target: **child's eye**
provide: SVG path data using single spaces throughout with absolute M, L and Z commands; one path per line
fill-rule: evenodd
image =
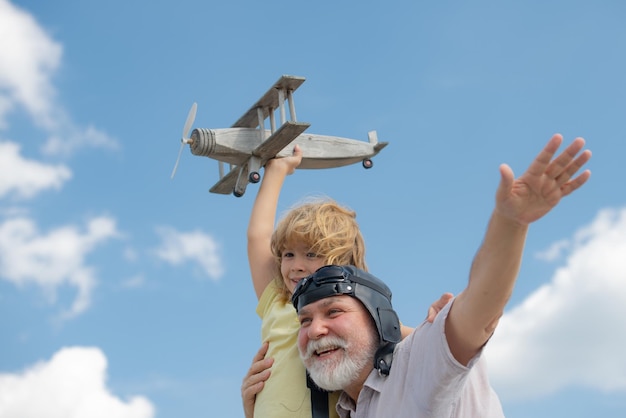
M 289 258 L 293 257 L 293 253 L 288 251 L 287 251 L 282 254 L 283 259 L 284 258 Z
M 316 258 L 319 256 L 316 253 L 310 252 L 306 254 L 307 258 Z

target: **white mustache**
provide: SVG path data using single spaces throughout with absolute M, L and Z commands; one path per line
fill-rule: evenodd
M 322 338 L 318 340 L 311 340 L 307 343 L 306 352 L 302 354 L 303 359 L 308 359 L 315 355 L 316 353 L 334 349 L 344 349 L 347 347 L 347 343 L 344 339 L 334 336 L 328 336 Z

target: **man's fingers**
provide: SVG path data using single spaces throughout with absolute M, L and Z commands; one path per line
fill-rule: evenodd
M 250 388 L 256 385 L 260 382 L 266 381 L 269 377 L 271 373 L 270 369 L 273 363 L 273 358 L 265 358 L 269 345 L 265 341 L 254 357 L 253 361 L 242 383 L 242 394 L 246 391 L 250 390 Z
M 268 380 L 271 374 L 271 370 L 268 368 L 264 368 L 259 371 L 253 370 L 254 365 L 253 365 L 244 379 L 242 383 L 241 391 L 244 398 L 248 396 L 253 396 L 260 392 L 264 386 L 264 382 Z M 259 363 L 257 362 L 255 365 Z
M 498 196 L 504 197 L 508 196 L 511 189 L 515 180 L 514 178 L 514 174 L 511 168 L 506 164 L 500 164 L 500 172 L 501 178 L 496 194 Z
M 269 378 L 271 371 L 269 368 L 273 363 L 273 358 L 265 358 L 269 347 L 269 342 L 264 342 L 253 358 L 252 364 L 247 374 L 242 381 L 241 392 L 244 408 L 245 417 L 249 418 L 253 416 L 255 397 L 263 389 L 265 381 Z
M 589 179 L 591 174 L 590 170 L 586 170 L 577 177 L 571 181 L 562 186 L 562 193 L 564 197 L 568 195 L 580 187 Z
M 253 358 L 253 363 L 257 362 L 265 357 L 269 347 L 269 343 L 268 342 L 264 342 Z
M 527 173 L 530 175 L 539 177 L 545 173 L 547 169 L 551 162 L 554 155 L 560 146 L 562 142 L 563 138 L 561 134 L 555 134 L 549 141 L 541 152 L 537 156 L 533 161 L 527 170 Z
M 267 381 L 271 374 L 271 369 L 264 369 L 260 372 L 250 373 L 244 381 L 242 385 L 242 389 L 246 389 L 258 384 L 258 383 Z
M 259 393 L 260 393 L 264 386 L 264 381 L 262 381 L 248 386 L 242 389 L 242 398 L 245 400 L 252 400 Z
M 248 373 L 249 375 L 254 374 L 256 374 L 260 372 L 268 369 L 272 366 L 273 362 L 273 359 L 269 358 L 267 359 L 261 359 L 254 362 L 251 366 Z
M 545 171 L 545 173 L 548 177 L 556 179 L 560 176 L 570 171 L 572 166 L 572 162 L 579 160 L 575 157 L 581 151 L 585 144 L 584 139 L 579 137 L 574 140 L 564 151 L 549 164 Z M 577 168 L 581 168 L 579 164 Z M 574 174 L 571 172 L 570 176 Z
M 590 160 L 591 156 L 591 150 L 586 150 L 579 155 L 576 159 L 569 164 L 557 178 L 557 183 L 561 186 L 569 182 L 570 180 L 579 169 Z
M 454 297 L 452 293 L 447 293 L 442 294 L 439 300 L 435 302 L 429 307 L 426 320 L 432 323 L 437 315 L 446 305 L 450 300 Z
M 448 302 L 454 297 L 452 293 L 447 292 L 443 294 L 442 294 L 440 298 L 437 302 L 435 302 L 434 306 L 439 310 L 443 309 Z

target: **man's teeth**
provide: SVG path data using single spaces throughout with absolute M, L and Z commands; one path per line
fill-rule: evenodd
M 338 347 L 333 347 L 331 348 L 327 348 L 323 350 L 317 350 L 316 353 L 317 356 L 321 356 L 325 354 L 329 353 L 338 349 Z

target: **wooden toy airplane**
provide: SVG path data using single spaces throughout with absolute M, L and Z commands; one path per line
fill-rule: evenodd
M 371 158 L 380 152 L 388 143 L 378 142 L 376 132 L 372 131 L 368 133 L 368 142 L 345 138 L 303 133 L 311 124 L 297 121 L 293 93 L 306 79 L 302 77 L 284 75 L 238 120 L 230 128 L 216 129 L 195 128 L 188 138 L 188 133 L 194 121 L 197 108 L 196 102 L 192 106 L 183 129 L 179 154 L 171 176 L 174 177 L 184 145 L 189 143 L 192 154 L 211 158 L 219 161 L 219 180 L 209 191 L 213 193 L 226 194 L 232 193 L 239 198 L 244 194 L 248 183 L 258 183 L 261 179 L 259 171 L 271 157 L 290 155 L 295 145 L 299 145 L 303 153 L 303 159 L 298 168 L 306 169 L 338 167 L 361 162 L 365 168 L 371 168 L 373 164 Z M 276 129 L 275 112 L 280 112 L 280 126 Z M 285 101 L 288 101 L 290 120 L 286 119 Z M 230 164 L 230 170 L 224 175 L 223 163 Z M 269 117 L 270 129 L 266 129 L 265 124 Z

